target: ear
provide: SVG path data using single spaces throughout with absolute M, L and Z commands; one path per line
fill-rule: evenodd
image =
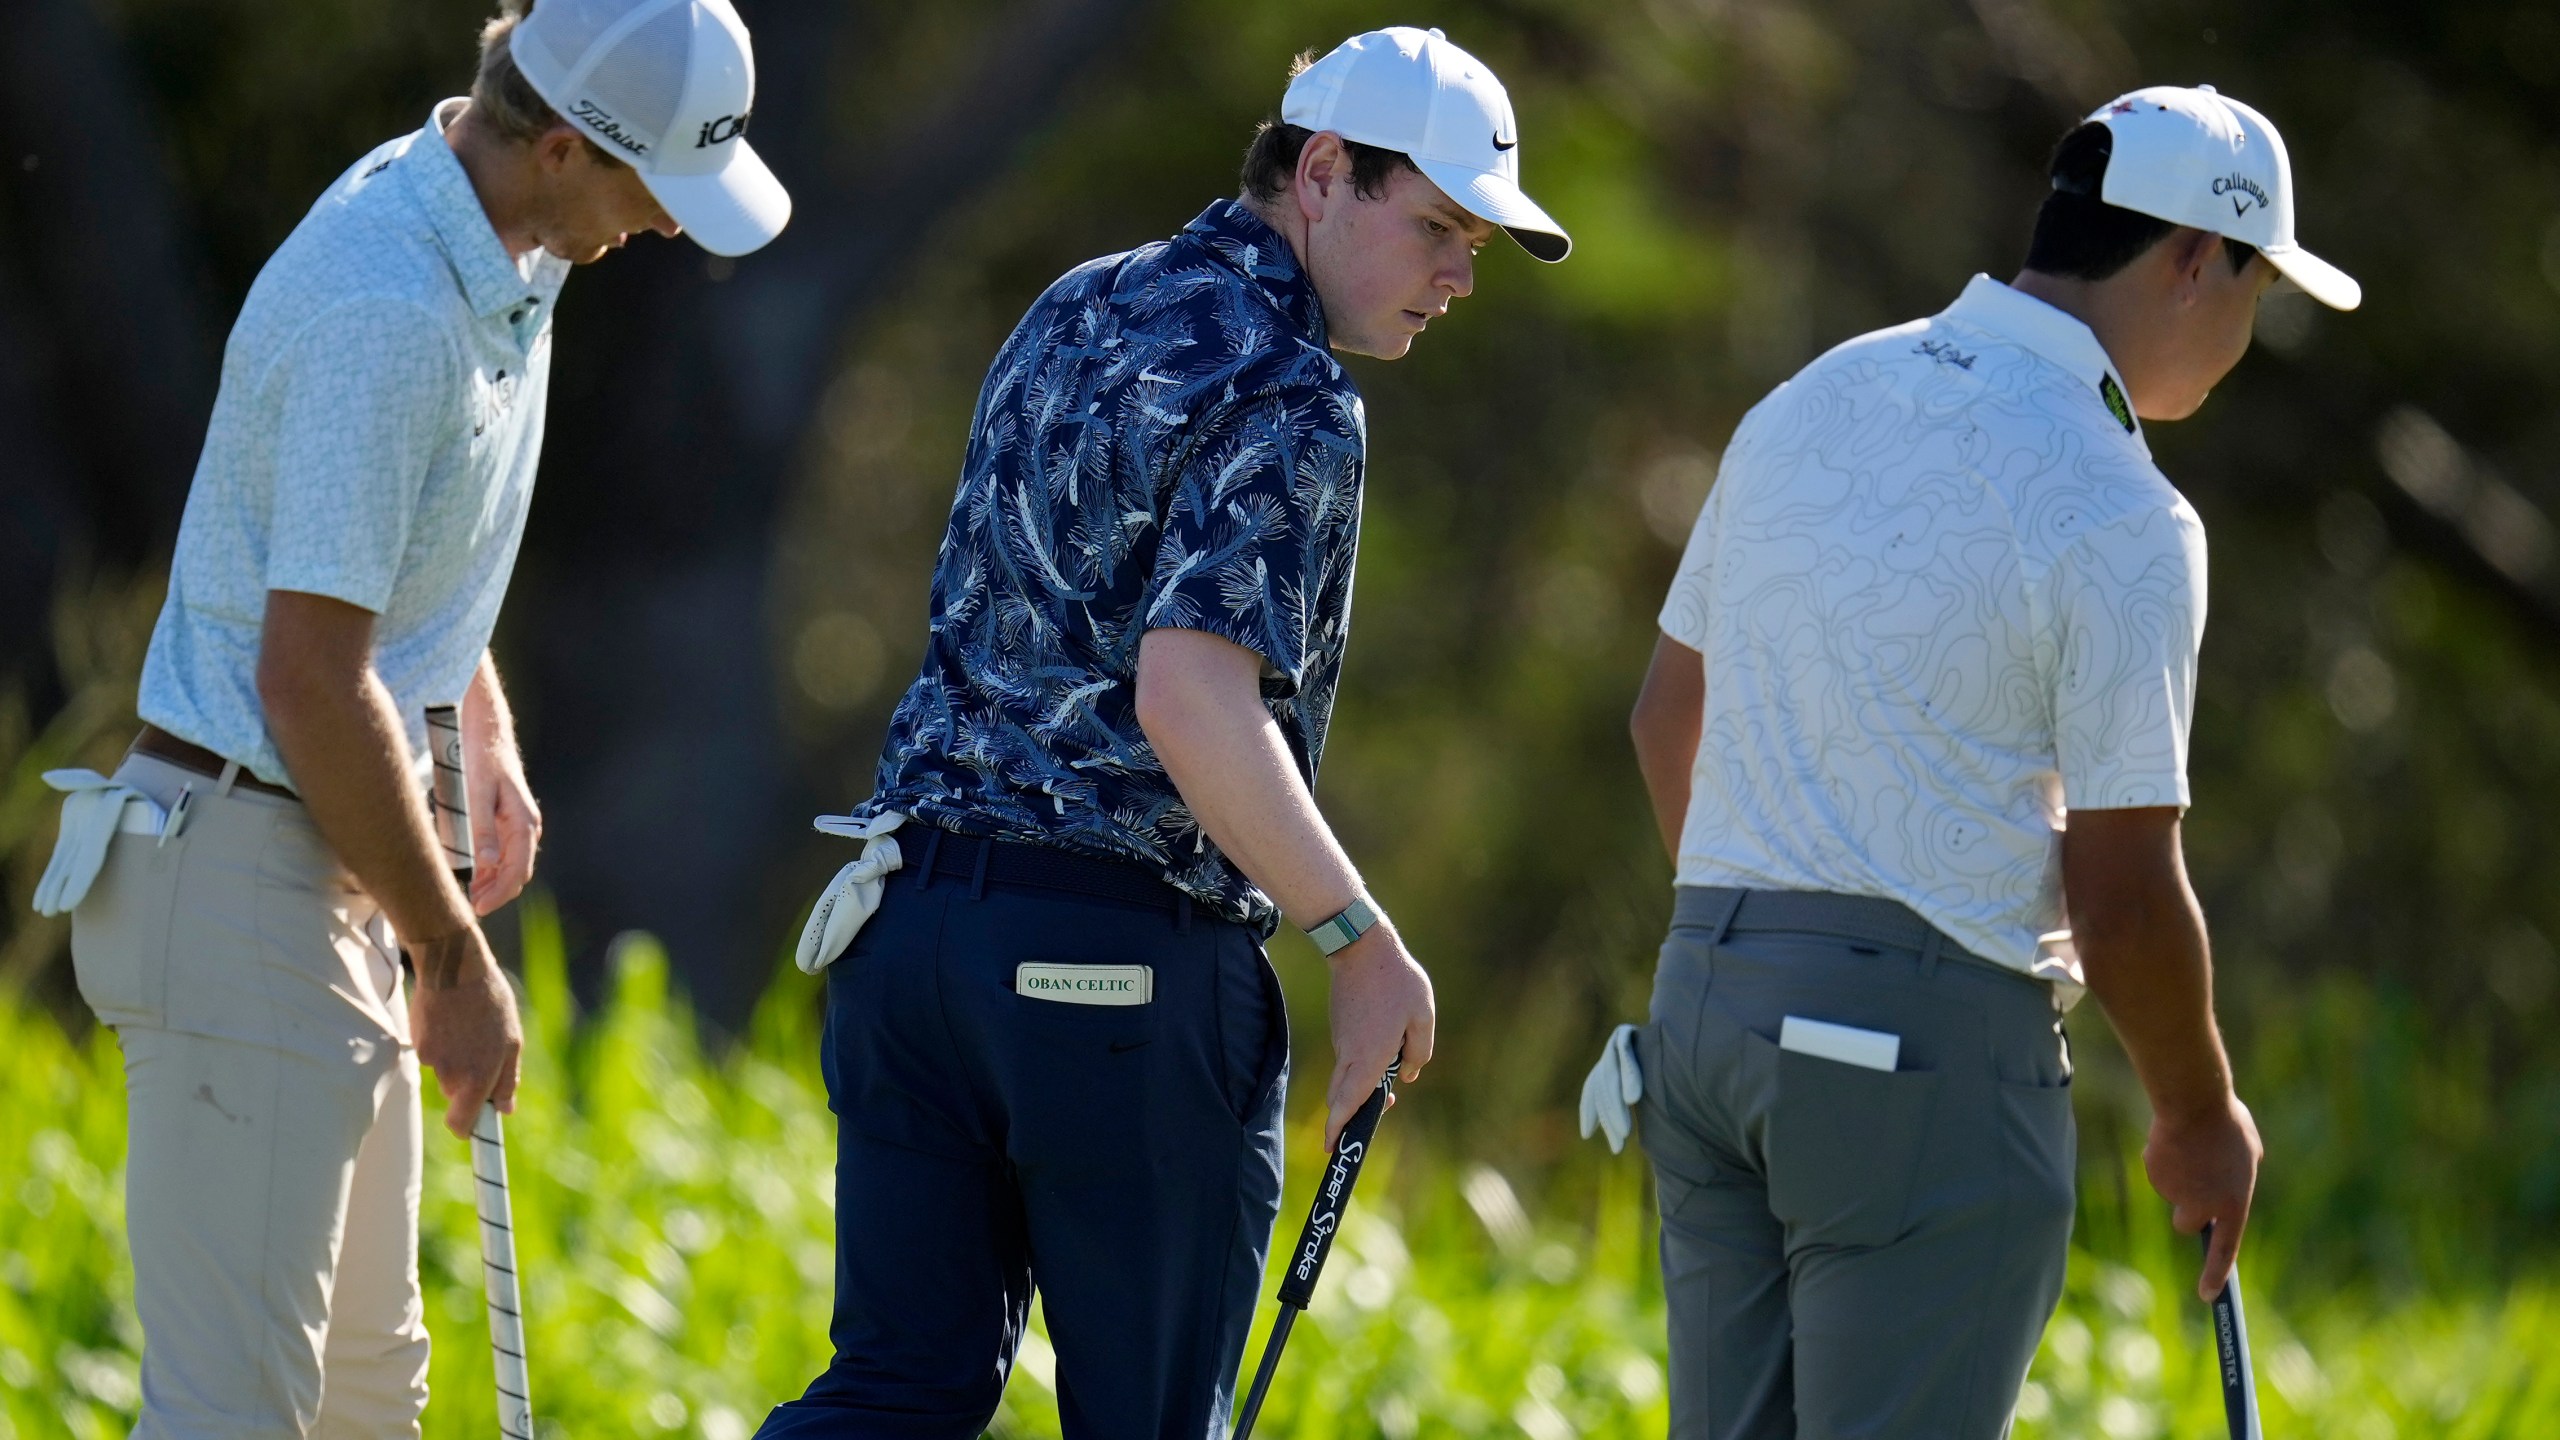
M 1292 192 L 1303 219 L 1312 224 L 1322 219 L 1351 183 L 1350 159 L 1341 137 L 1336 132 L 1322 131 L 1311 136 L 1301 149 L 1292 186 Z
M 533 142 L 535 161 L 545 173 L 556 176 L 585 159 L 586 141 L 581 133 L 565 120 L 554 124 Z
M 2204 268 L 2207 264 L 2221 263 L 2222 243 L 2219 234 L 2198 228 L 2180 227 L 2164 240 L 2161 247 L 2170 268 L 2178 301 L 2182 306 L 2194 304 L 2201 298 L 2206 279 Z

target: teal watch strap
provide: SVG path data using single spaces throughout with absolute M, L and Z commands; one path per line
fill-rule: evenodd
M 1342 912 L 1305 931 L 1325 956 L 1330 957 L 1355 941 L 1378 923 L 1380 915 L 1365 895 L 1355 898 Z

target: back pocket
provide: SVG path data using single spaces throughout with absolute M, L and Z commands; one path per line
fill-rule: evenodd
M 1765 1136 L 1768 1195 L 1772 1213 L 1789 1227 L 1791 1242 L 1872 1248 L 1899 1236 L 1915 1179 L 1939 1077 L 1932 1071 L 1879 1071 L 1781 1049 L 1778 1053 L 1777 1090 Z

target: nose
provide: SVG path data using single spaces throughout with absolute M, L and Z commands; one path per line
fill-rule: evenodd
M 1471 249 L 1461 248 L 1456 257 L 1437 278 L 1440 286 L 1449 292 L 1452 298 L 1464 298 L 1472 293 L 1474 281 L 1474 255 Z
M 653 232 L 670 239 L 675 238 L 682 233 L 682 227 L 672 216 L 661 210 L 649 227 Z

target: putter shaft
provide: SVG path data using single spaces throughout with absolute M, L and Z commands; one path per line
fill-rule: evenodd
M 472 1156 L 484 1271 L 484 1286 L 493 1353 L 499 1428 L 504 1440 L 532 1440 L 532 1423 L 523 1328 L 501 1116 L 493 1104 L 485 1104 L 472 1133 Z
M 1237 1440 L 1245 1440 L 1250 1434 L 1266 1397 L 1289 1333 L 1299 1310 L 1284 1304 L 1280 1309 L 1258 1367 L 1254 1381 L 1239 1414 L 1234 1434 Z

